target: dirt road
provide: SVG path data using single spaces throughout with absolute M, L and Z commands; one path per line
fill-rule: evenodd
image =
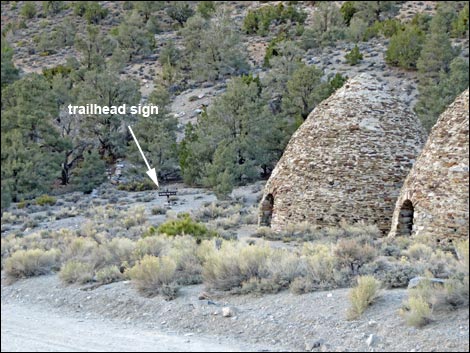
M 2 303 L 1 314 L 1 352 L 36 351 L 50 352 L 55 351 L 87 352 L 112 351 L 139 351 L 144 352 L 159 351 L 163 352 L 182 351 L 224 352 L 237 351 L 255 351 L 256 347 L 220 342 L 204 337 L 180 336 L 157 332 L 151 329 L 145 329 L 134 327 L 127 327 L 111 321 L 103 321 L 92 318 L 84 320 L 65 316 L 65 314 L 55 312 L 34 305 L 22 304 Z

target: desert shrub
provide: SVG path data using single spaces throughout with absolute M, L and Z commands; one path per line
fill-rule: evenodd
M 380 286 L 379 282 L 372 276 L 360 276 L 357 280 L 357 286 L 354 288 L 352 288 L 349 294 L 349 298 L 351 306 L 348 312 L 348 319 L 355 319 L 359 317 L 365 310 L 369 306 L 370 306 L 377 297 Z
M 134 257 L 134 252 L 136 245 L 133 241 L 127 238 L 113 238 L 112 240 L 104 244 L 103 246 L 105 250 L 106 262 L 111 265 L 120 266 L 127 263 L 128 264 L 132 262 Z
M 180 218 L 172 220 L 169 220 L 162 224 L 157 228 L 157 232 L 161 234 L 165 234 L 170 236 L 183 235 L 190 235 L 194 237 L 199 241 L 203 239 L 214 237 L 217 235 L 216 232 L 210 230 L 203 224 L 195 221 L 187 214 Z
M 255 293 L 257 294 L 278 293 L 282 288 L 282 286 L 274 280 L 270 278 L 264 278 L 260 279 L 256 278 L 251 278 L 247 281 L 243 282 L 240 291 L 241 294 Z
M 149 236 L 138 240 L 135 245 L 134 253 L 134 257 L 137 261 L 141 259 L 146 255 L 151 255 L 157 257 L 161 256 L 167 247 L 169 242 L 167 237 L 159 235 Z
M 5 261 L 4 268 L 6 275 L 11 278 L 23 278 L 41 275 L 49 273 L 56 268 L 59 262 L 60 254 L 58 250 L 54 249 L 47 251 L 39 249 L 32 249 L 30 250 L 20 250 L 15 252 Z
M 112 266 L 108 266 L 101 269 L 96 272 L 96 280 L 101 283 L 106 284 L 107 284 L 119 281 L 123 279 L 123 276 L 120 271 L 118 267 L 114 265 L 110 265 Z
M 232 216 L 240 213 L 242 209 L 242 205 L 238 203 L 237 204 L 233 204 L 229 202 L 217 201 L 219 202 L 213 202 L 204 204 L 203 207 L 199 208 L 196 212 L 194 218 L 198 221 L 203 221 L 214 220 L 220 218 Z
M 469 247 L 469 241 L 468 239 L 466 240 L 457 242 L 455 246 L 457 256 L 461 266 L 461 270 L 468 275 L 470 266 L 469 263 L 470 262 L 469 257 L 469 252 L 470 254 Z
M 166 12 L 168 16 L 172 19 L 176 21 L 181 25 L 185 25 L 184 24 L 190 17 L 194 15 L 194 10 L 190 7 L 189 3 L 181 1 L 174 1 L 166 8 Z
M 182 236 L 176 237 L 171 241 L 170 249 L 167 251 L 167 255 L 175 261 L 177 266 L 175 277 L 178 284 L 185 285 L 202 283 L 202 263 L 200 257 L 199 259 L 197 248 L 198 248 L 197 241 L 193 238 L 189 236 Z
M 406 288 L 411 279 L 421 274 L 420 266 L 404 261 L 389 262 L 379 259 L 370 264 L 366 264 L 362 270 L 361 268 L 361 274 L 373 274 L 379 280 L 385 288 Z M 367 269 L 370 265 L 374 269 Z
M 289 290 L 293 293 L 298 295 L 308 293 L 314 291 L 314 286 L 310 279 L 307 277 L 296 277 L 291 283 L 289 287 Z
M 57 201 L 57 199 L 53 197 L 46 194 L 41 196 L 40 196 L 35 199 L 35 203 L 40 206 L 49 205 L 54 205 Z
M 360 53 L 359 48 L 356 44 L 353 49 L 347 54 L 345 56 L 346 61 L 349 65 L 353 66 L 358 64 L 363 58 L 363 55 Z
M 215 227 L 224 229 L 225 230 L 233 228 L 238 227 L 241 221 L 241 217 L 240 214 L 235 214 L 233 215 L 228 217 L 216 219 L 213 223 L 215 224 Z
M 174 286 L 175 274 L 177 266 L 175 261 L 169 257 L 165 256 L 158 258 L 147 254 L 143 259 L 139 261 L 130 269 L 125 274 L 134 282 L 137 288 L 143 295 L 151 297 L 159 294 L 168 299 L 173 299 L 177 293 L 177 288 Z
M 358 241 L 354 239 L 340 239 L 334 249 L 334 254 L 337 259 L 339 267 L 347 268 L 353 273 L 357 273 L 361 266 L 373 260 L 375 256 L 375 251 L 373 247 L 366 243 L 362 244 Z
M 269 270 L 269 275 L 272 282 L 276 284 L 276 288 L 285 288 L 289 287 L 292 282 L 297 278 L 304 274 L 304 264 L 298 254 L 285 249 L 279 249 L 274 251 L 272 255 L 268 258 L 267 266 Z
M 408 305 L 407 309 L 402 309 L 401 314 L 405 318 L 406 322 L 409 326 L 420 327 L 425 325 L 430 322 L 432 313 L 431 308 L 427 301 L 423 298 L 419 296 L 413 296 L 409 298 Z
M 144 224 L 146 222 L 147 218 L 145 214 L 145 208 L 142 206 L 137 206 L 130 209 L 127 214 L 122 221 L 123 226 L 127 229 L 128 229 L 135 226 Z
M 409 247 L 405 253 L 410 259 L 410 260 L 417 261 L 421 260 L 426 261 L 430 260 L 431 256 L 432 256 L 433 252 L 432 248 L 424 244 L 416 243 Z
M 243 282 L 245 282 L 252 278 L 267 278 L 269 273 L 267 262 L 272 251 L 269 247 L 255 245 L 251 246 L 230 242 L 224 242 L 219 250 L 213 252 L 207 257 L 203 267 L 203 277 L 205 285 L 211 289 L 227 291 L 231 289 L 241 287 Z
M 264 238 L 270 240 L 281 240 L 283 236 L 283 234 L 274 231 L 271 227 L 261 226 L 256 229 L 256 230 L 254 234 L 252 234 L 253 237 Z
M 254 225 L 258 223 L 258 208 L 254 206 L 252 206 L 244 211 L 242 214 L 241 223 L 244 224 L 250 224 Z
M 155 189 L 155 185 L 152 181 L 148 180 L 143 180 L 145 181 L 133 181 L 123 184 L 122 183 L 117 186 L 118 190 L 134 192 L 153 190 Z
M 157 206 L 155 208 L 154 206 L 151 210 L 152 215 L 162 215 L 166 214 L 167 209 L 165 207 Z
M 86 258 L 89 254 L 91 254 L 98 244 L 93 240 L 86 238 L 76 238 L 71 241 L 68 245 L 63 254 L 63 258 L 67 260 L 73 260 L 82 259 Z
M 321 245 L 315 245 L 309 243 L 305 244 L 302 250 L 306 263 L 306 275 L 311 288 L 320 289 L 330 288 L 335 286 L 336 269 L 337 261 L 333 255 L 331 250 L 328 246 L 320 244 Z
M 93 264 L 74 260 L 70 260 L 65 263 L 62 267 L 59 273 L 59 277 L 64 283 L 68 284 L 77 283 L 82 284 L 87 283 L 93 280 L 94 272 L 94 268 Z
M 7 224 L 17 224 L 22 222 L 21 217 L 18 215 L 11 212 L 3 212 L 3 213 L 1 217 L 1 223 L 2 225 Z

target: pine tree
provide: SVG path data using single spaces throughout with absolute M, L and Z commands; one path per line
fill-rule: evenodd
M 73 184 L 76 185 L 77 189 L 85 193 L 91 193 L 93 190 L 95 188 L 101 184 L 107 179 L 106 172 L 106 166 L 105 162 L 101 159 L 98 153 L 95 150 L 84 152 L 84 159 L 79 167 L 75 170 L 73 178 Z
M 170 114 L 166 106 L 169 102 L 169 95 L 165 88 L 161 87 L 156 87 L 149 98 L 149 104 L 158 105 L 159 109 L 158 115 L 150 115 L 149 117 L 139 116 L 133 128 L 134 131 L 144 153 L 152 167 L 156 168 L 159 179 L 164 179 L 177 174 L 178 170 L 177 150 L 176 143 L 177 119 Z M 129 144 L 129 157 L 136 163 L 143 163 L 142 158 L 133 141 Z
M 51 189 L 53 183 L 60 175 L 60 155 L 68 146 L 67 142 L 61 138 L 51 122 L 57 117 L 58 111 L 48 83 L 42 75 L 30 74 L 4 88 L 2 92 L 2 115 L 1 138 L 2 179 L 13 200 L 18 201 L 24 198 L 31 198 Z
M 326 82 L 322 82 L 323 71 L 315 66 L 310 66 L 304 65 L 295 71 L 290 79 L 287 83 L 287 92 L 282 101 L 283 110 L 293 116 L 300 116 L 305 120 L 315 106 L 327 97 L 329 92 L 328 85 Z
M 2 38 L 1 45 L 1 84 L 2 88 L 7 85 L 18 79 L 19 75 L 18 74 L 18 69 L 14 65 L 12 60 L 13 58 L 13 49 L 9 45 L 7 41 Z

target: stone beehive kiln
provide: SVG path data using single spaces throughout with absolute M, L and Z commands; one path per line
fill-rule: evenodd
M 407 178 L 397 201 L 392 223 L 391 236 L 400 235 L 428 235 L 434 237 L 437 242 L 446 243 L 456 238 L 468 237 L 469 217 L 469 92 L 467 88 L 441 116 L 431 132 L 429 139 Z
M 425 133 L 418 120 L 405 104 L 392 97 L 391 92 L 369 75 L 363 74 L 347 81 L 343 87 L 313 110 L 301 127 L 296 131 L 266 185 L 260 206 L 259 225 L 267 225 L 278 231 L 289 225 L 305 221 L 322 226 L 336 226 L 342 221 L 349 223 L 363 221 L 368 224 L 376 224 L 383 233 L 389 232 L 394 207 L 404 180 L 415 160 L 425 141 Z

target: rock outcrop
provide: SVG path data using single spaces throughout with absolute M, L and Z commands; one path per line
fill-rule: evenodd
M 269 225 L 275 230 L 281 230 L 291 223 L 297 223 L 305 221 L 321 226 L 336 226 L 342 221 L 353 223 L 360 221 L 370 224 L 376 224 L 385 235 L 389 231 L 394 207 L 402 185 L 425 141 L 426 134 L 417 118 L 404 103 L 393 97 L 391 93 L 384 85 L 369 75 L 363 74 L 347 81 L 344 86 L 314 109 L 292 137 L 282 157 L 278 163 L 266 185 L 260 207 L 259 225 Z
M 442 114 L 432 130 L 428 140 L 405 182 L 395 208 L 390 236 L 403 235 L 427 235 L 433 238 L 436 242 L 444 244 L 451 242 L 456 238 L 468 237 L 469 228 L 469 92 L 467 88 Z

